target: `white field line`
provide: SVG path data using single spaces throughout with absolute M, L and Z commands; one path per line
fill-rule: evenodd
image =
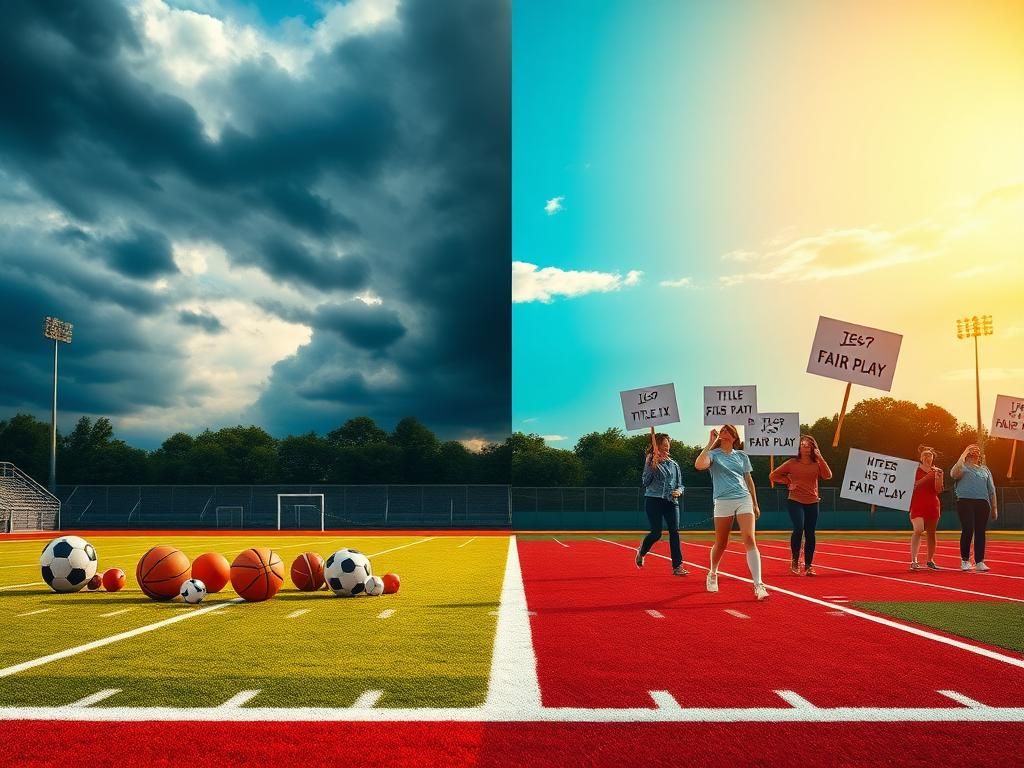
M 850 553 L 829 551 L 819 546 L 815 550 L 815 554 L 837 557 L 843 557 L 893 563 L 907 566 L 907 561 L 888 558 L 883 558 L 864 555 L 858 555 Z M 989 573 L 985 576 L 993 576 L 1017 580 L 1024 580 L 1024 576 L 1018 576 L 996 573 Z M 758 546 L 775 546 L 766 542 L 760 542 Z M 885 554 L 895 554 L 886 551 Z
M 742 619 L 749 619 L 749 616 L 737 610 L 731 609 L 724 609 L 724 612 L 737 618 Z
M 66 706 L 76 708 L 89 707 L 114 695 L 120 692 L 121 689 L 103 689 Z
M 360 695 L 351 707 L 358 709 L 369 709 L 374 707 L 383 695 L 383 691 L 379 690 L 367 690 Z
M 240 597 L 211 605 L 180 612 L 164 620 L 123 632 L 21 663 L 0 669 L 0 679 L 55 661 L 67 658 L 168 626 L 175 623 L 215 612 L 228 606 L 242 602 Z M 436 537 L 430 537 L 386 550 L 366 556 L 371 558 L 379 555 L 413 546 L 431 540 Z
M 834 542 L 826 542 L 831 547 L 841 547 L 860 551 L 894 555 L 905 552 L 909 555 L 910 544 L 909 537 L 907 543 L 899 544 L 893 542 L 891 546 L 900 548 L 896 549 L 884 549 L 880 547 L 869 547 L 858 545 Z M 937 557 L 945 558 L 955 563 L 959 563 L 960 559 L 959 551 L 951 552 L 940 552 L 936 550 Z M 1011 565 L 1024 568 L 1024 562 L 996 559 L 986 556 L 985 562 Z M 921 557 L 926 555 L 926 542 L 922 540 L 920 551 Z M 952 570 L 954 566 L 950 565 L 946 569 Z M 989 551 L 986 545 L 986 554 Z
M 53 610 L 52 608 L 43 608 L 15 615 L 17 617 L 26 617 L 36 615 L 47 612 Z
M 837 616 L 841 617 L 846 616 L 846 613 L 842 611 L 838 610 L 835 610 L 831 611 L 827 611 L 826 613 L 833 616 Z
M 386 609 L 376 616 L 379 619 L 386 619 L 395 614 L 395 609 Z
M 552 536 L 552 540 L 563 547 L 568 548 L 569 546 L 558 539 Z
M 8 585 L 0 587 L 0 591 L 12 590 L 25 587 L 39 586 L 44 584 L 44 582 L 32 582 L 30 583 L 24 583 L 20 584 Z
M 665 710 L 681 710 L 681 706 L 672 694 L 667 691 L 650 691 L 649 694 L 654 702 L 658 709 Z
M 309 612 L 312 609 L 301 609 L 294 611 L 286 616 L 285 618 L 290 619 L 299 617 Z
M 654 618 L 661 619 L 665 618 L 663 614 L 659 611 L 654 609 L 649 609 L 645 611 L 649 615 Z
M 456 548 L 462 548 L 469 544 L 470 543 L 476 540 L 476 537 L 473 537 L 465 542 L 456 546 Z
M 219 709 L 235 709 L 240 708 L 246 703 L 254 698 L 260 693 L 260 689 L 254 690 L 244 690 L 232 697 L 221 705 Z
M 537 671 L 537 661 L 533 646 L 529 615 L 518 552 L 516 535 L 511 535 L 509 540 L 504 577 L 498 613 L 488 690 L 484 708 L 493 717 L 500 720 L 515 719 L 517 712 L 534 712 L 541 709 L 541 696 Z
M 815 705 L 810 702 L 795 692 L 790 690 L 776 690 L 775 693 L 781 698 L 795 708 L 800 709 L 816 709 Z
M 100 617 L 111 617 L 135 610 L 135 607 L 130 607 L 121 609 L 106 613 L 100 615 Z
M 1017 547 L 1011 547 L 1007 548 L 999 545 L 1009 543 L 1005 541 L 988 539 L 986 543 L 986 552 L 993 552 L 1002 556 L 1024 556 L 1024 549 Z M 939 540 L 936 546 L 948 550 L 959 558 L 959 546 L 958 542 L 947 540 Z M 905 542 L 892 540 L 870 540 L 870 543 L 886 544 L 893 545 L 902 544 Z M 1024 566 L 1024 561 L 1004 561 L 1014 564 Z M 906 545 L 909 546 L 909 533 L 908 531 Z
M 1024 599 L 988 593 L 918 580 L 914 580 L 848 569 L 835 566 L 828 566 L 815 563 L 814 568 L 819 569 L 830 570 L 850 574 L 864 576 L 890 581 L 909 584 L 925 588 L 937 589 L 1014 602 L 1024 603 Z M 762 552 L 762 559 L 790 562 L 790 558 L 785 558 L 768 555 Z M 692 541 L 691 546 L 706 546 Z M 740 554 L 728 549 L 726 553 Z M 759 542 L 758 547 L 762 548 L 763 542 Z
M 951 638 L 945 637 L 914 626 L 905 625 L 890 619 L 868 613 L 852 608 L 779 587 L 766 585 L 770 590 L 827 608 L 840 610 L 850 615 L 907 633 L 911 634 L 997 661 L 1024 670 L 1024 658 L 1015 658 L 993 651 Z M 750 579 L 719 570 L 719 574 L 750 584 L 754 583 Z M 628 549 L 632 548 L 610 540 L 598 539 L 607 543 Z M 694 567 L 707 571 L 707 567 L 693 563 Z M 700 546 L 710 550 L 709 546 L 692 543 L 687 546 Z M 650 553 L 667 560 L 671 558 L 655 553 Z M 739 554 L 727 550 L 727 554 Z
M 939 690 L 938 693 L 959 703 L 965 707 L 972 708 L 984 708 L 987 706 L 980 702 L 956 691 L 948 690 Z

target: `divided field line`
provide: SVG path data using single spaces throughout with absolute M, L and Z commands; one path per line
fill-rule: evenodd
M 358 697 L 352 706 L 355 709 L 369 709 L 375 707 L 378 702 L 383 695 L 383 690 L 367 690 Z
M 17 614 L 16 617 L 26 617 L 36 615 L 54 610 L 51 608 L 43 608 L 23 613 Z
M 0 669 L 0 679 L 52 662 L 60 660 L 160 629 L 178 622 L 208 614 L 244 601 L 240 596 L 233 599 L 200 608 L 190 609 L 160 621 L 93 641 L 31 660 Z M 417 541 L 384 550 L 366 556 L 370 558 L 403 549 L 432 540 L 437 537 L 429 537 Z
M 44 582 L 33 582 L 29 583 L 16 584 L 12 585 L 0 586 L 0 591 L 6 591 L 21 588 L 27 587 L 40 586 L 44 584 Z
M 465 542 L 456 546 L 456 548 L 462 548 L 469 544 L 470 543 L 476 540 L 476 537 L 473 537 Z
M 562 542 L 558 539 L 552 536 L 552 540 L 556 543 L 562 546 L 562 547 L 569 548 L 569 545 L 566 544 Z
M 649 695 L 654 702 L 658 709 L 667 710 L 681 710 L 681 706 L 672 694 L 667 691 L 649 691 Z
M 838 610 L 865 620 L 924 638 L 1019 668 L 1024 670 L 1024 659 L 1011 657 L 994 651 L 941 635 L 913 626 L 902 624 L 896 621 L 864 612 L 844 605 L 834 603 L 776 586 L 766 585 L 769 590 L 827 608 Z M 750 579 L 719 570 L 719 574 L 750 584 L 754 583 Z M 627 549 L 634 548 L 610 540 L 600 539 L 597 540 Z M 667 556 L 651 552 L 655 556 L 670 560 Z M 690 563 L 696 567 L 708 571 L 708 567 Z M 704 546 L 690 543 L 690 546 Z M 737 553 L 726 550 L 732 554 Z
M 948 690 L 939 690 L 938 693 L 959 703 L 966 707 L 974 709 L 979 708 L 986 708 L 986 705 L 956 691 Z
M 121 692 L 121 689 L 114 688 L 112 689 L 103 689 L 97 692 L 72 703 L 66 706 L 73 708 L 89 707 L 114 695 Z
M 893 563 L 906 566 L 908 561 L 854 554 L 845 552 L 837 552 L 826 550 L 819 545 L 814 552 L 817 554 L 838 557 L 844 557 L 871 560 L 881 562 Z M 984 575 L 988 576 L 992 576 L 1000 578 L 1005 578 L 1017 580 L 1024 580 L 1024 576 L 1016 576 L 1005 574 L 991 572 Z M 764 542 L 759 542 L 757 546 L 774 546 L 774 545 Z M 895 553 L 884 551 L 878 554 L 895 554 Z M 944 570 L 953 570 L 951 567 Z
M 219 709 L 233 709 L 240 708 L 246 703 L 254 698 L 260 693 L 260 689 L 254 690 L 243 690 L 220 705 Z
M 814 568 L 828 570 L 909 584 L 921 587 L 937 589 L 1013 602 L 1024 603 L 1024 599 L 972 590 L 924 581 L 883 575 L 815 563 Z M 762 550 L 762 559 L 766 559 L 789 563 L 790 559 L 765 554 Z M 710 547 L 691 541 L 687 546 L 700 546 L 710 550 Z M 731 554 L 741 554 L 732 550 L 725 550 Z M 763 542 L 759 542 L 757 547 L 761 549 Z M 706 566 L 702 569 L 708 570 Z
M 775 693 L 782 699 L 788 703 L 794 708 L 799 709 L 817 709 L 817 707 L 807 700 L 795 692 L 790 690 L 776 690 Z

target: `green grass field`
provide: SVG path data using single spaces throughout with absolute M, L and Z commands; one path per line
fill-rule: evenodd
M 106 688 L 120 690 L 96 706 L 218 706 L 243 691 L 259 691 L 246 706 L 350 706 L 366 691 L 381 691 L 379 707 L 459 707 L 481 705 L 486 694 L 508 539 L 502 536 L 281 536 L 256 532 L 238 536 L 88 537 L 98 551 L 100 568 L 121 567 L 128 575 L 128 586 L 120 593 L 92 592 L 58 596 L 41 582 L 37 559 L 46 541 L 0 543 L 0 676 L 4 668 L 185 614 L 187 618 L 155 630 L 0 678 L 0 706 L 67 705 Z M 355 547 L 370 556 L 375 574 L 394 571 L 403 577 L 400 593 L 378 597 L 334 598 L 329 592 L 301 593 L 289 580 L 275 598 L 265 603 L 236 603 L 196 616 L 198 610 L 237 598 L 230 585 L 195 608 L 179 602 L 157 603 L 143 596 L 134 580 L 135 563 L 150 546 L 174 544 L 193 558 L 206 551 L 218 551 L 230 559 L 249 546 L 269 546 L 280 554 L 287 568 L 298 553 L 315 550 L 325 557 L 341 547 Z
M 1008 604 L 1003 603 L 958 601 L 954 602 L 875 602 L 855 603 L 858 607 L 897 619 L 940 630 L 966 638 L 1024 653 L 1024 607 L 1019 603 Z

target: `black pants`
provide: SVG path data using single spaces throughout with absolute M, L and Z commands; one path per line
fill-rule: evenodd
M 960 547 L 961 559 L 965 561 L 970 560 L 971 541 L 974 540 L 974 558 L 976 563 L 984 561 L 987 525 L 991 512 L 990 501 L 981 499 L 957 499 L 957 511 L 962 529 L 960 540 Z
M 664 519 L 668 531 L 673 569 L 682 565 L 683 558 L 678 526 L 678 506 L 665 499 L 653 497 L 645 497 L 645 510 L 649 521 L 650 531 L 643 541 L 640 550 L 640 555 L 646 555 L 651 548 L 662 536 L 662 523 Z
M 793 528 L 791 536 L 791 549 L 793 561 L 799 560 L 801 545 L 801 538 L 805 538 L 805 565 L 810 566 L 812 562 L 816 544 L 816 527 L 819 511 L 819 503 L 805 504 L 789 499 L 787 505 Z

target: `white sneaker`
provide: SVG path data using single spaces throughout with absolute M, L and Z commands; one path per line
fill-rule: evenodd
M 769 594 L 764 584 L 757 584 L 754 588 L 754 595 L 758 601 L 762 601 L 768 598 Z
M 982 561 L 980 562 L 976 562 L 975 567 L 976 571 L 982 572 L 986 572 L 990 570 L 988 566 Z
M 971 567 L 970 562 L 966 560 L 962 560 L 961 563 L 961 570 L 963 571 L 967 571 L 971 569 Z
M 708 592 L 718 592 L 718 578 L 717 573 L 709 572 L 707 576 L 706 583 L 706 587 Z

